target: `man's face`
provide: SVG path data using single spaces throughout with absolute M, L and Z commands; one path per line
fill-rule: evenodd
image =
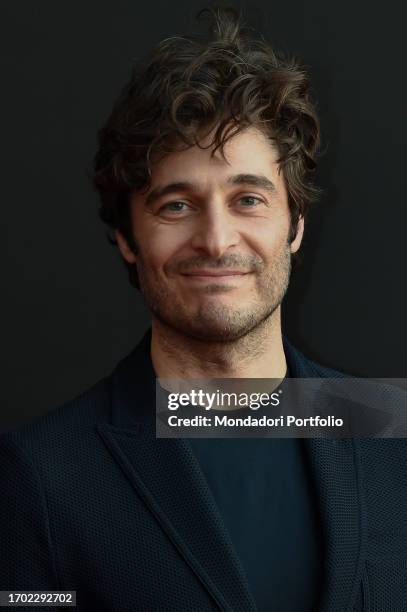
M 206 341 L 232 341 L 244 336 L 277 311 L 288 285 L 291 254 L 299 248 L 303 230 L 302 219 L 295 241 L 289 245 L 290 215 L 283 175 L 278 173 L 277 151 L 261 132 L 252 127 L 230 139 L 225 148 L 225 161 L 219 152 L 211 158 L 211 150 L 194 147 L 170 154 L 152 167 L 151 185 L 146 193 L 136 192 L 131 199 L 133 233 L 140 252 L 135 256 L 121 235 L 117 233 L 118 244 L 122 254 L 129 263 L 136 263 L 141 290 L 152 315 L 163 324 L 184 335 Z

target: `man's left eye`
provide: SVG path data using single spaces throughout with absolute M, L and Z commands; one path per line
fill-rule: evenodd
M 246 196 L 239 199 L 239 202 L 243 203 L 245 207 L 254 207 L 263 202 L 258 198 L 253 196 Z

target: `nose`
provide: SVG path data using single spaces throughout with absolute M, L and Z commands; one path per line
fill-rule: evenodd
M 197 221 L 197 226 L 191 241 L 191 246 L 196 250 L 205 252 L 205 254 L 215 258 L 220 256 L 231 247 L 236 246 L 240 240 L 238 232 L 232 219 L 231 219 L 226 207 L 220 204 L 211 206 L 203 213 Z

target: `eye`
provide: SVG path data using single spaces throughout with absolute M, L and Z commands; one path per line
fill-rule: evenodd
M 245 196 L 238 199 L 241 204 L 242 202 L 244 207 L 249 208 L 253 208 L 263 203 L 261 199 L 254 196 Z
M 185 208 L 181 208 L 186 206 L 188 205 L 184 202 L 180 201 L 173 201 L 175 202 L 170 202 L 162 206 L 159 210 L 159 212 L 163 211 L 164 212 L 184 212 Z

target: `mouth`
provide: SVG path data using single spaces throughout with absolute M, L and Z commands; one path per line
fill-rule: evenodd
M 192 281 L 203 282 L 201 281 L 212 282 L 224 282 L 236 280 L 244 277 L 251 273 L 248 272 L 230 271 L 194 271 L 194 272 L 182 274 L 184 276 L 188 279 Z

